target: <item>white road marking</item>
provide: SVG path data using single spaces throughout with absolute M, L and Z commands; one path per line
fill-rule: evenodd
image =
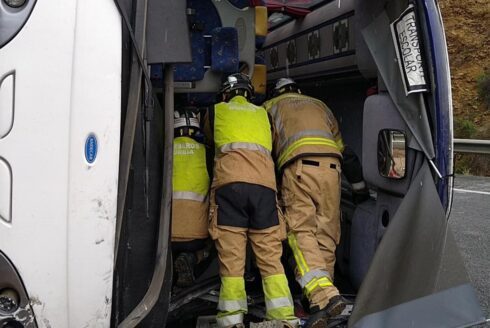
M 480 191 L 469 190 L 463 189 L 454 188 L 453 190 L 457 192 L 469 193 L 473 193 L 485 195 L 490 195 L 490 192 Z

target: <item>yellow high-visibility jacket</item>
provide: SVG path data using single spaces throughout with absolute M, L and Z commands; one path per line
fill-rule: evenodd
M 208 221 L 207 219 L 209 202 L 208 195 L 210 181 L 206 165 L 206 153 L 204 145 L 189 137 L 178 137 L 174 139 L 173 185 L 172 222 L 172 240 L 176 241 L 180 240 L 182 241 L 206 238 L 208 235 Z

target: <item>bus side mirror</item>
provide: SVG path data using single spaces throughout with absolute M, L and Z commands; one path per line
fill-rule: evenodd
M 406 174 L 406 163 L 407 147 L 406 136 L 404 132 L 397 130 L 384 129 L 379 132 L 378 138 L 377 151 L 378 168 L 380 175 L 387 178 L 396 180 L 404 178 Z

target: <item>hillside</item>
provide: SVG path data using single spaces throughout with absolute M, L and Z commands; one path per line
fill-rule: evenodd
M 452 80 L 455 138 L 490 139 L 490 4 L 490 0 L 439 0 L 439 4 L 442 13 L 447 39 Z M 455 169 L 457 173 L 477 175 L 490 176 L 490 155 L 462 154 L 456 154 Z M 479 90 L 478 83 L 485 75 L 487 79 L 486 91 Z M 483 97 L 488 97 L 485 103 Z
M 454 107 L 454 113 L 457 123 L 466 120 L 474 123 L 476 130 L 472 138 L 490 139 L 490 110 L 478 96 L 477 87 L 477 79 L 485 73 L 490 74 L 490 0 L 440 0 L 439 4 L 441 9 L 446 32 L 452 77 L 452 84 Z

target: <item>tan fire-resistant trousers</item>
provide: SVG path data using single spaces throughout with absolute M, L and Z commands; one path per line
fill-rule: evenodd
M 246 252 L 247 240 L 249 240 L 256 259 L 256 262 L 262 277 L 284 273 L 284 269 L 280 260 L 282 253 L 282 242 L 285 238 L 285 227 L 282 222 L 283 218 L 279 218 L 280 224 L 262 230 L 227 226 L 217 226 L 217 212 L 218 208 L 215 201 L 215 191 L 211 189 L 210 206 L 210 222 L 209 231 L 212 238 L 215 242 L 219 257 L 220 271 L 220 276 L 243 276 L 245 267 Z
M 304 290 L 312 306 L 325 307 L 331 297 L 338 295 L 338 290 L 332 283 L 334 274 L 335 256 L 335 250 L 340 238 L 340 193 L 341 169 L 339 159 L 332 157 L 324 157 L 312 156 L 300 158 L 286 167 L 283 174 L 281 190 L 285 216 L 288 227 L 288 238 L 298 266 L 296 271 L 297 279 L 303 287 L 308 286 L 307 282 L 318 272 L 328 272 L 330 283 L 328 285 L 317 284 L 311 292 Z
M 279 231 L 278 226 L 271 227 L 263 230 L 256 230 L 233 227 L 227 227 L 219 226 L 219 238 L 215 241 L 217 250 L 219 255 L 220 271 L 220 276 L 243 276 L 245 267 L 247 236 L 250 241 L 256 260 L 257 265 L 261 273 L 261 277 L 285 273 L 280 260 L 282 252 L 282 245 L 279 236 Z

